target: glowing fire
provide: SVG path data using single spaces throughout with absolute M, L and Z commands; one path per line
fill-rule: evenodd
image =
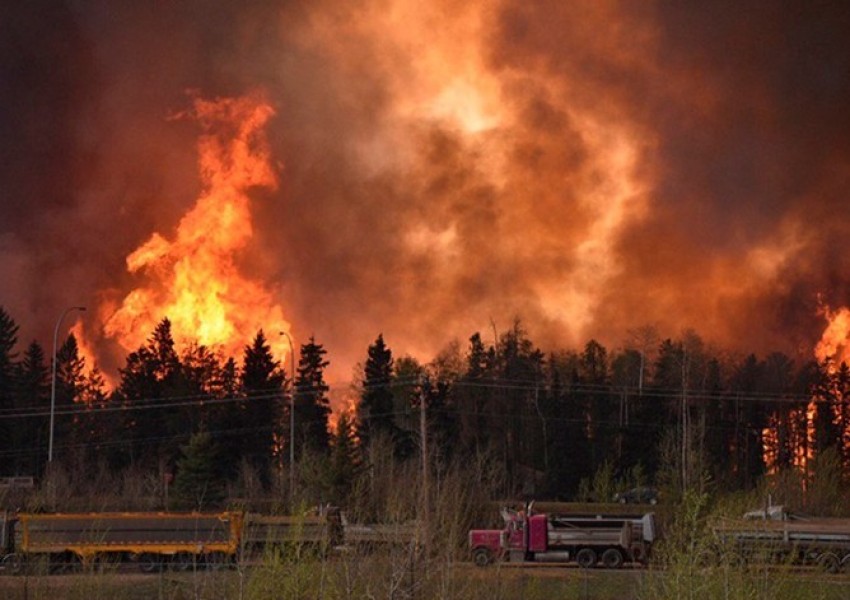
M 780 441 L 777 432 L 781 427 L 788 437 L 787 446 L 792 449 L 791 464 L 805 473 L 814 457 L 816 434 L 815 422 L 818 410 L 824 410 L 825 406 L 818 402 L 823 400 L 814 396 L 804 409 L 791 409 L 785 417 L 778 413 L 771 415 L 768 425 L 763 432 L 765 462 L 769 473 L 775 473 L 778 469 L 777 465 Z M 821 311 L 827 322 L 827 326 L 813 352 L 819 364 L 823 365 L 828 375 L 834 375 L 842 362 L 850 364 L 850 308 L 843 307 L 834 312 L 828 307 L 822 307 Z M 840 426 L 842 422 L 839 406 L 832 406 L 832 421 Z M 839 391 L 835 388 L 832 392 L 837 398 Z
M 289 330 L 282 308 L 273 301 L 272 294 L 260 283 L 241 275 L 237 259 L 246 248 L 252 236 L 249 190 L 256 187 L 274 189 L 278 186 L 263 128 L 275 112 L 260 92 L 242 97 L 210 100 L 195 98 L 193 109 L 178 116 L 194 118 L 205 130 L 198 143 L 199 163 L 202 191 L 193 208 L 181 219 L 173 240 L 157 232 L 127 258 L 128 271 L 146 276 L 148 282 L 128 293 L 120 306 L 105 322 L 104 333 L 114 338 L 127 350 L 137 350 L 165 316 L 170 319 L 175 340 L 179 344 L 193 341 L 222 350 L 228 356 L 238 357 L 252 336 L 262 327 L 267 331 Z M 277 356 L 283 356 L 287 349 L 285 340 L 269 335 L 270 342 Z
M 850 315 L 850 309 L 843 307 L 834 312 L 826 306 L 823 311 L 828 323 L 827 327 L 815 348 L 816 359 L 821 363 L 827 363 L 828 373 L 833 374 L 842 361 L 850 364 Z

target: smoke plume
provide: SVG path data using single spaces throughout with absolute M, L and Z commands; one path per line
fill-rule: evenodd
M 326 346 L 338 377 L 345 377 L 381 331 L 394 351 L 429 358 L 451 339 L 509 326 L 517 316 L 543 348 L 574 347 L 594 337 L 610 345 L 621 344 L 628 329 L 654 323 L 667 336 L 691 327 L 718 345 L 749 351 L 812 349 L 823 327 L 817 303 L 839 306 L 850 301 L 850 222 L 846 212 L 850 175 L 850 10 L 839 3 L 791 7 L 779 2 L 456 1 L 226 0 L 180 3 L 32 0 L 0 8 L 0 281 L 0 301 L 22 326 L 22 336 L 46 340 L 64 306 L 86 304 L 86 328 L 106 369 L 119 365 L 124 351 L 102 328 L 129 292 L 142 284 L 124 261 L 157 232 L 171 239 L 203 188 L 197 169 L 197 122 L 169 118 L 192 105 L 187 90 L 204 98 L 235 98 L 260 88 L 276 112 L 265 129 L 279 187 L 251 191 L 253 236 L 238 258 L 247 277 L 265 282 L 299 342 L 313 335 Z M 285 324 L 267 323 L 265 331 L 274 335 Z M 242 331 L 244 345 L 256 332 Z

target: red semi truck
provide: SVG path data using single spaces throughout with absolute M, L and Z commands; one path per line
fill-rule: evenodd
M 508 509 L 501 511 L 506 526 L 500 530 L 473 530 L 469 532 L 469 543 L 474 563 L 479 566 L 485 566 L 495 561 L 524 562 L 574 562 L 583 568 L 591 568 L 598 564 L 607 568 L 620 568 L 626 563 L 645 563 L 656 536 L 656 525 L 654 513 L 639 515 L 610 515 L 600 514 L 566 515 L 534 514 L 530 507 L 526 510 L 516 511 Z

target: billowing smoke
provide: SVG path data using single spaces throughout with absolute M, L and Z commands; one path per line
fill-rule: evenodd
M 668 336 L 690 326 L 719 344 L 744 350 L 812 348 L 823 327 L 818 301 L 836 306 L 850 301 L 847 202 L 850 174 L 850 9 L 826 6 L 787 8 L 777 3 L 520 2 L 276 0 L 151 3 L 38 0 L 8 4 L 0 18 L 0 272 L 1 302 L 23 326 L 22 336 L 46 340 L 64 306 L 87 304 L 87 328 L 107 368 L 114 368 L 124 352 L 99 329 L 139 280 L 126 270 L 125 258 L 158 231 L 169 237 L 200 192 L 196 151 L 197 123 L 169 118 L 191 106 L 188 90 L 203 97 L 236 97 L 261 88 L 277 112 L 265 132 L 280 170 L 277 190 L 255 189 L 252 198 L 254 236 L 241 257 L 243 270 L 273 289 L 298 341 L 314 334 L 327 348 L 340 378 L 381 331 L 395 351 L 429 358 L 450 339 L 522 319 L 534 339 L 545 347 L 574 346 L 594 337 L 616 346 L 629 328 L 655 323 Z

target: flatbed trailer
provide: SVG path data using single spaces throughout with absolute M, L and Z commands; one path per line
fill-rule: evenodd
M 338 513 L 301 516 L 279 516 L 248 513 L 245 517 L 242 540 L 242 554 L 248 556 L 270 549 L 298 548 L 299 550 L 308 549 L 324 554 L 343 542 L 343 527 Z
M 717 552 L 731 552 L 735 560 L 747 561 L 762 559 L 774 561 L 786 561 L 797 564 L 816 564 L 829 573 L 850 569 L 850 519 L 801 517 L 785 511 L 780 507 L 774 507 L 768 511 L 755 511 L 746 519 L 724 519 L 717 522 L 712 527 L 718 547 Z

